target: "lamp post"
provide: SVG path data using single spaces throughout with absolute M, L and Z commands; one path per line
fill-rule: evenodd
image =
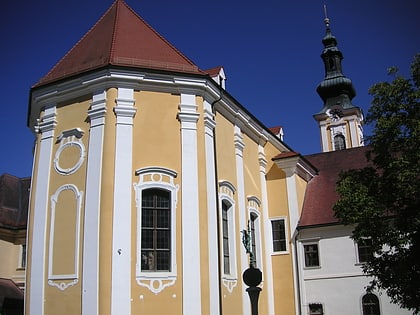
M 242 277 L 244 282 L 248 287 L 246 290 L 249 296 L 251 304 L 251 315 L 258 315 L 258 301 L 260 293 L 262 289 L 258 286 L 262 280 L 262 272 L 257 268 L 255 268 L 255 261 L 254 254 L 251 249 L 252 248 L 250 243 L 251 239 L 251 232 L 249 228 L 249 223 L 248 226 L 248 230 L 240 231 L 243 233 L 242 240 L 244 246 L 248 255 L 249 253 L 249 268 L 244 271 Z

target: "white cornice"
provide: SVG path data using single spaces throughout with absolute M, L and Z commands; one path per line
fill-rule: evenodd
M 62 102 L 88 94 L 114 87 L 119 87 L 130 88 L 136 90 L 142 90 L 180 94 L 182 93 L 203 96 L 205 100 L 211 103 L 216 100 L 222 95 L 222 99 L 215 103 L 214 111 L 218 111 L 233 123 L 241 127 L 242 132 L 258 143 L 264 145 L 269 140 L 279 151 L 289 151 L 290 149 L 282 142 L 271 134 L 235 100 L 227 93 L 220 90 L 220 88 L 212 79 L 205 76 L 192 76 L 187 74 L 183 76 L 179 74 L 167 73 L 157 73 L 138 70 L 136 71 L 111 68 L 100 70 L 80 76 L 75 78 L 36 88 L 31 91 L 31 105 L 29 125 L 32 129 L 35 125 L 40 111 L 47 105 L 53 103 L 58 104 Z
M 304 160 L 300 155 L 296 155 L 296 156 L 285 158 L 275 160 L 276 165 L 285 172 L 287 177 L 289 177 L 295 174 L 299 175 L 300 177 L 304 179 L 308 182 L 316 175 L 316 169 Z

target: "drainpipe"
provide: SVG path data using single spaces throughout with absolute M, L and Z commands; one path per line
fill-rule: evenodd
M 220 213 L 219 203 L 218 174 L 217 169 L 218 171 L 217 164 L 217 156 L 216 152 L 217 148 L 216 143 L 216 126 L 213 131 L 213 148 L 214 158 L 215 178 L 215 182 L 216 190 L 215 188 L 216 196 L 216 208 L 217 230 L 217 238 L 218 242 L 217 243 L 218 252 L 219 276 L 218 274 L 219 282 L 218 280 L 219 288 L 219 314 L 222 315 L 223 311 L 222 304 L 223 298 L 221 272 L 220 273 L 221 267 L 221 257 L 220 252 L 221 254 L 220 233 L 220 218 L 219 211 Z M 223 94 L 223 90 L 220 84 L 219 86 L 220 90 L 220 94 L 218 99 L 214 100 L 211 104 L 211 109 L 214 115 L 214 120 L 216 116 L 216 112 L 214 109 L 214 105 L 222 99 Z
M 297 314 L 300 315 L 302 314 L 301 301 L 301 287 L 300 280 L 301 274 L 299 265 L 297 239 L 299 235 L 299 229 L 297 228 L 293 235 L 292 240 L 294 247 L 295 265 L 296 271 L 295 269 L 296 289 L 297 293 L 296 295 L 297 299 L 296 304 L 297 302 Z

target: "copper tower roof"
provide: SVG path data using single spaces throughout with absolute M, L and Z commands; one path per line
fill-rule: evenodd
M 187 73 L 203 73 L 199 68 L 158 33 L 122 0 L 116 0 L 112 5 L 98 21 L 73 47 L 34 87 L 43 85 L 89 71 L 111 65 L 172 71 Z

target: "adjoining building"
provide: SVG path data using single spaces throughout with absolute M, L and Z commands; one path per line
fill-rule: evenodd
M 351 229 L 337 224 L 332 215 L 332 205 L 335 200 L 334 186 L 339 170 L 365 165 L 362 135 L 363 116 L 360 109 L 350 103 L 355 94 L 351 81 L 341 73 L 342 55 L 328 25 L 322 57 L 326 67 L 326 77 L 317 90 L 324 102 L 324 108 L 314 116 L 320 125 L 323 153 L 303 157 L 283 142 L 283 128 L 267 128 L 227 91 L 224 67 L 202 70 L 160 35 L 122 0 L 116 0 L 101 18 L 53 68 L 31 88 L 28 124 L 36 136 L 33 173 L 26 197 L 28 215 L 27 244 L 25 299 L 26 314 L 199 314 L 251 314 L 250 302 L 241 276 L 251 263 L 263 272 L 259 305 L 260 314 L 320 314 L 338 312 L 342 314 L 389 314 L 388 301 L 380 296 L 381 309 L 369 313 L 362 308 L 368 303 L 376 303 L 373 297 L 364 295 L 362 285 L 369 282 L 362 274 L 359 264 L 362 251 L 350 239 Z M 360 254 L 354 263 L 348 256 L 343 264 L 339 255 L 351 246 Z M 251 258 L 242 242 L 242 231 L 249 231 Z M 348 286 L 349 294 L 346 300 L 349 273 L 358 283 Z M 342 297 L 336 298 L 336 288 L 340 288 Z M 336 308 L 343 300 L 346 308 Z

